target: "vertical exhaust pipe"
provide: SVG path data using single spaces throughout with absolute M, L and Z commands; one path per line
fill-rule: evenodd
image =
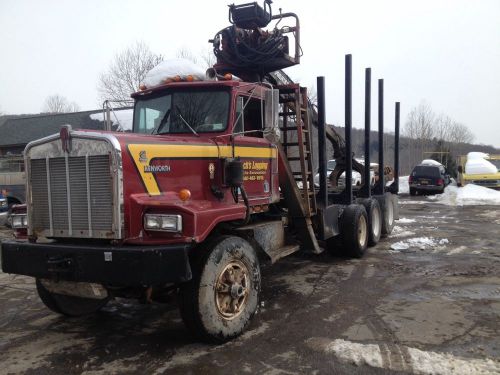
M 378 195 L 384 194 L 385 190 L 384 165 L 384 112 L 383 108 L 384 104 L 384 80 L 379 78 L 378 83 L 378 139 L 379 147 L 378 154 L 379 152 L 378 162 L 379 166 L 378 171 L 378 182 L 374 189 L 374 193 Z
M 318 205 L 323 208 L 328 207 L 327 175 L 326 137 L 326 125 L 325 102 L 325 81 L 324 77 L 317 77 L 318 123 L 318 136 L 319 158 L 319 174 L 320 186 L 318 198 Z
M 345 56 L 345 123 L 346 161 L 346 169 L 345 174 L 346 176 L 344 193 L 346 204 L 351 204 L 353 199 L 352 198 L 352 139 L 351 135 L 352 121 L 352 55 L 349 54 Z
M 370 172 L 370 143 L 371 121 L 371 68 L 365 68 L 365 112 L 364 123 L 365 129 L 364 136 L 364 151 L 365 155 L 364 160 L 364 178 L 363 176 L 364 183 L 359 193 L 359 197 L 369 198 L 371 195 Z
M 400 121 L 400 102 L 396 102 L 395 105 L 395 139 L 394 162 L 394 181 L 393 186 L 392 193 L 397 194 L 399 193 L 399 143 Z

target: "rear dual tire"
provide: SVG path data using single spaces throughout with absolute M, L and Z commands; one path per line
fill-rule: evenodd
M 382 210 L 383 214 L 382 226 L 381 231 L 382 237 L 385 237 L 392 233 L 395 223 L 395 210 L 393 198 L 391 193 L 385 193 L 383 200 L 384 206 Z
M 368 232 L 368 246 L 375 246 L 379 241 L 381 237 L 382 231 L 382 221 L 383 219 L 381 207 L 376 199 L 366 199 L 361 202 L 365 208 L 367 214 L 369 231 Z
M 347 255 L 356 258 L 361 258 L 364 254 L 368 245 L 369 237 L 369 222 L 367 213 L 364 205 L 352 204 L 345 208 L 341 216 L 341 227 L 342 245 Z

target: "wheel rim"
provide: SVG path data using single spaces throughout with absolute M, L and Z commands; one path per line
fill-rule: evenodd
M 249 283 L 249 270 L 243 262 L 237 260 L 229 263 L 218 276 L 215 289 L 215 299 L 218 312 L 224 319 L 229 320 L 233 319 L 240 315 L 245 310 L 248 295 Z
M 375 209 L 372 210 L 372 219 L 371 217 L 372 231 L 373 237 L 376 238 L 381 231 L 381 219 L 380 210 L 377 205 L 376 207 L 375 205 Z
M 391 226 L 393 223 L 394 219 L 393 210 L 393 206 L 392 202 L 389 202 L 389 204 L 387 212 L 387 220 L 389 225 Z
M 365 216 L 361 215 L 359 219 L 358 228 L 358 241 L 361 248 L 365 246 L 367 239 L 367 224 Z

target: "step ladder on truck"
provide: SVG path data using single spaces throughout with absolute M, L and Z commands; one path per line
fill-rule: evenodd
M 383 236 L 390 233 L 397 218 L 399 115 L 399 102 L 395 112 L 395 149 L 394 182 L 388 186 L 384 177 L 383 130 L 383 79 L 378 86 L 379 179 L 372 186 L 370 172 L 371 69 L 365 71 L 365 163 L 356 162 L 352 149 L 352 56 L 345 55 L 345 137 L 341 137 L 326 121 L 325 78 L 317 77 L 318 101 L 317 110 L 308 99 L 307 90 L 291 80 L 282 69 L 301 63 L 299 18 L 293 13 L 272 14 L 269 0 L 262 6 L 251 3 L 229 6 L 230 26 L 218 32 L 212 41 L 217 63 L 202 76 L 193 69 L 164 76 L 156 84 L 146 83 L 132 96 L 135 100 L 133 129 L 130 133 L 86 132 L 63 127 L 58 134 L 30 143 L 25 150 L 27 177 L 27 242 L 9 241 L 2 243 L 2 267 L 4 272 L 35 277 L 39 296 L 49 309 L 65 315 L 80 315 L 98 311 L 113 297 L 139 298 L 145 301 L 162 301 L 168 293 L 178 294 L 182 319 L 193 335 L 205 341 L 222 342 L 232 339 L 244 331 L 258 308 L 261 286 L 260 261 L 274 262 L 297 251 L 319 254 L 325 251 L 344 252 L 358 259 Z M 333 180 L 327 176 L 327 159 L 333 157 L 336 161 Z M 352 186 L 352 170 L 362 174 L 362 186 Z M 341 189 L 337 179 L 345 173 L 345 184 Z M 316 165 L 319 170 L 319 188 L 315 186 Z M 327 155 L 327 141 L 331 146 L 334 155 Z

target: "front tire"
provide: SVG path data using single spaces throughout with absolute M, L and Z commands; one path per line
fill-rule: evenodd
M 193 267 L 194 271 L 192 280 L 182 286 L 180 296 L 180 310 L 182 318 L 186 326 L 194 336 L 204 341 L 220 343 L 230 340 L 238 336 L 245 330 L 259 305 L 261 275 L 257 255 L 253 247 L 242 238 L 234 236 L 222 236 L 211 244 L 205 254 L 194 261 Z
M 110 298 L 108 297 L 101 299 L 95 299 L 72 296 L 53 293 L 47 290 L 40 279 L 36 279 L 36 287 L 39 297 L 46 307 L 55 312 L 62 315 L 73 317 L 88 315 L 96 312 L 105 306 L 109 302 Z
M 361 258 L 365 253 L 368 243 L 368 218 L 364 206 L 356 204 L 351 204 L 344 209 L 341 219 L 341 227 L 343 246 L 349 256 L 356 258 Z

